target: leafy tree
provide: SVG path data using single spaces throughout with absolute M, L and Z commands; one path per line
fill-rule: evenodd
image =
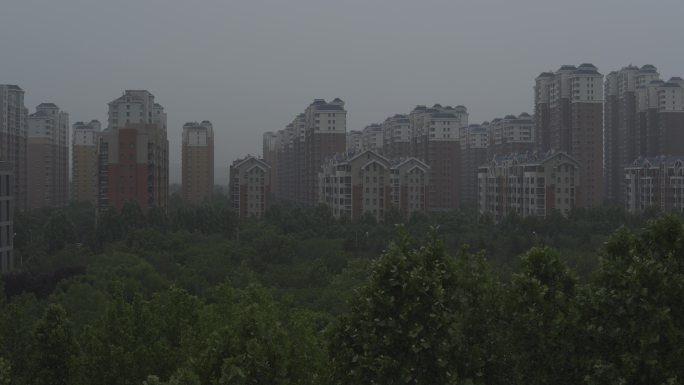
M 221 296 L 219 302 L 209 308 L 210 312 L 204 320 L 213 322 L 209 329 L 213 330 L 204 344 L 204 349 L 195 365 L 195 372 L 205 381 L 210 384 L 274 384 L 278 385 L 301 384 L 318 384 L 323 378 L 322 374 L 325 360 L 325 355 L 313 333 L 307 316 L 287 310 L 275 303 L 267 292 L 262 287 L 251 285 L 244 291 L 235 290 L 225 284 L 213 294 Z
M 11 369 L 10 363 L 4 359 L 5 358 L 0 357 L 0 385 L 8 385 L 12 384 L 12 380 Z
M 459 328 L 456 315 L 453 311 L 459 298 L 456 293 L 457 282 L 454 265 L 446 256 L 441 242 L 433 234 L 433 238 L 426 246 L 419 249 L 412 249 L 408 234 L 403 234 L 399 244 L 394 244 L 374 265 L 368 282 L 357 294 L 353 300 L 348 314 L 343 315 L 333 331 L 330 344 L 335 383 L 342 384 L 422 384 L 426 383 L 459 384 L 461 374 L 456 372 L 458 364 L 455 344 L 458 338 Z
M 648 224 L 641 234 L 635 234 L 623 229 L 617 232 L 606 245 L 601 264 L 585 301 L 585 323 L 591 342 L 592 358 L 590 372 L 587 378 L 588 384 L 674 384 L 684 379 L 684 368 L 681 364 L 684 354 L 684 309 L 681 305 L 684 301 L 684 230 L 681 220 L 671 215 L 665 215 Z
M 579 316 L 576 304 L 577 280 L 573 272 L 562 263 L 558 254 L 549 248 L 533 248 L 521 259 L 522 271 L 514 276 L 512 286 L 507 299 L 507 313 L 509 317 L 509 345 L 511 353 L 515 384 L 581 384 L 584 375 L 582 357 L 585 352 L 581 350 L 583 341 L 580 331 Z
M 34 329 L 31 362 L 31 382 L 40 385 L 62 385 L 71 384 L 73 360 L 78 353 L 78 347 L 72 331 L 70 322 L 63 308 L 59 305 L 51 304 L 47 308 L 43 317 Z
M 73 223 L 62 210 L 58 210 L 52 213 L 46 223 L 43 231 L 48 253 L 52 254 L 64 248 L 68 244 L 74 242 L 77 238 L 75 227 Z

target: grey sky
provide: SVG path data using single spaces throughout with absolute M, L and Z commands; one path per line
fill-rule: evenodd
M 655 64 L 664 77 L 684 75 L 683 25 L 684 0 L 579 0 L 569 1 L 533 0 L 470 0 L 464 1 L 348 0 L 342 1 L 266 0 L 0 0 L 0 83 L 18 83 L 26 92 L 26 104 L 32 111 L 39 102 L 52 101 L 70 113 L 71 122 L 94 119 L 106 120 L 106 103 L 120 95 L 124 89 L 149 89 L 167 110 L 172 164 L 180 164 L 180 134 L 183 122 L 208 119 L 215 124 L 217 165 L 223 166 L 240 155 L 261 153 L 261 133 L 284 127 L 315 98 L 342 98 L 347 104 L 349 129 L 358 129 L 396 113 L 408 112 L 415 104 L 462 104 L 469 108 L 472 123 L 511 113 L 532 112 L 532 84 L 538 72 L 557 69 L 561 64 L 595 63 L 603 74 L 628 64 Z M 227 176 L 219 174 L 216 183 L 226 184 Z

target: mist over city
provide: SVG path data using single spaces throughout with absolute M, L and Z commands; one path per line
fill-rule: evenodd
M 682 48 L 684 2 L 617 0 L 344 1 L 2 0 L 0 12 L 0 385 L 190 385 L 273 384 L 281 385 L 432 384 L 438 385 L 621 384 L 676 385 L 684 382 L 684 59 Z
M 544 1 L 425 1 L 347 1 L 343 2 L 213 1 L 119 1 L 115 2 L 8 0 L 1 5 L 2 84 L 19 84 L 26 92 L 26 105 L 32 108 L 43 102 L 53 102 L 70 114 L 71 121 L 107 120 L 107 104 L 127 89 L 148 89 L 168 111 L 172 182 L 180 183 L 180 134 L 184 122 L 210 120 L 216 128 L 216 165 L 222 170 L 216 181 L 227 185 L 227 165 L 238 156 L 261 153 L 261 133 L 282 128 L 314 98 L 345 99 L 349 112 L 348 129 L 359 129 L 420 104 L 466 105 L 473 123 L 508 114 L 533 113 L 533 79 L 542 71 L 556 70 L 561 64 L 593 63 L 604 74 L 629 64 L 655 64 L 664 76 L 681 75 L 684 59 L 676 51 L 681 32 L 678 1 L 641 2 L 635 1 L 579 1 L 560 3 Z

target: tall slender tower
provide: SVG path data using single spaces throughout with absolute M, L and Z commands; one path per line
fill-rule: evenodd
M 99 138 L 101 127 L 100 121 L 93 120 L 89 123 L 79 122 L 74 123 L 73 127 L 72 144 L 72 170 L 71 199 L 75 201 L 84 202 L 89 202 L 96 206 L 97 202 L 98 180 L 98 159 L 97 155 Z
M 28 163 L 27 174 L 28 208 L 33 209 L 48 207 L 65 207 L 68 203 L 69 166 L 68 159 L 68 143 L 69 131 L 68 114 L 60 110 L 58 106 L 52 103 L 42 103 L 37 106 L 36 112 L 30 115 L 28 119 L 27 156 Z
M 211 196 L 214 185 L 214 149 L 213 128 L 212 123 L 206 120 L 200 123 L 195 122 L 187 123 L 183 126 L 182 141 L 182 189 L 184 198 L 188 201 L 197 204 Z
M 154 206 L 166 209 L 168 201 L 169 173 L 168 142 L 166 128 L 166 115 L 162 106 L 156 103 L 152 94 L 145 90 L 126 90 L 122 96 L 109 103 L 108 126 L 101 134 L 99 146 L 99 179 L 98 204 L 101 209 L 113 207 L 119 209 L 128 201 L 137 201 L 144 211 Z

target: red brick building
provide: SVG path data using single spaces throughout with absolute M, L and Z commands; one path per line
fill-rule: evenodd
M 130 124 L 122 128 L 102 132 L 100 143 L 100 191 L 99 202 L 101 208 L 112 208 L 121 209 L 127 201 L 137 201 L 143 210 L 156 206 L 166 209 L 168 202 L 169 171 L 168 166 L 168 142 L 165 131 L 155 124 Z

